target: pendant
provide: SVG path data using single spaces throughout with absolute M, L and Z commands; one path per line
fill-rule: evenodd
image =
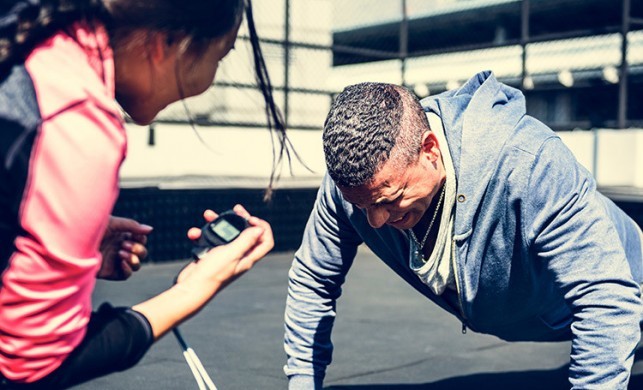
M 414 250 L 414 257 L 416 262 L 418 262 L 425 263 L 426 261 L 424 258 L 423 254 L 418 250 Z

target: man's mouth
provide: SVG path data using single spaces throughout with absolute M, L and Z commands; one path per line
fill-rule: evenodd
M 395 225 L 405 221 L 405 220 L 408 215 L 408 213 L 405 213 L 400 217 L 394 220 L 391 220 L 386 223 L 390 225 Z

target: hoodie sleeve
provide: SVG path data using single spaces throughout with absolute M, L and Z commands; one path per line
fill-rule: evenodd
M 302 244 L 296 253 L 289 274 L 289 283 L 285 314 L 285 348 L 288 358 L 284 371 L 289 378 L 289 389 L 321 389 L 326 367 L 331 362 L 332 348 L 330 337 L 336 311 L 336 299 L 341 295 L 341 287 L 352 263 L 361 240 L 350 223 L 345 213 L 335 185 L 327 175 L 323 181 L 304 232 Z
M 523 226 L 532 251 L 550 273 L 556 285 L 561 291 L 573 315 L 571 330 L 573 334 L 569 378 L 573 389 L 627 389 L 635 349 L 640 338 L 639 322 L 641 318 L 640 288 L 632 277 L 624 249 L 615 225 L 610 218 L 605 204 L 596 190 L 594 180 L 588 171 L 582 168 L 558 137 L 552 137 L 543 143 L 535 158 L 527 191 L 526 211 Z

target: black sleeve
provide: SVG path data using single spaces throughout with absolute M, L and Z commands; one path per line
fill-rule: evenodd
M 86 335 L 82 342 L 69 356 L 58 369 L 35 383 L 29 384 L 13 384 L 5 381 L 0 385 L 1 389 L 22 389 L 26 390 L 39 389 L 64 389 L 111 373 L 128 369 L 135 365 L 145 354 L 153 342 L 153 336 L 149 322 L 143 315 L 129 308 L 120 307 L 116 309 L 107 303 L 103 303 L 97 312 L 93 312 L 88 326 Z

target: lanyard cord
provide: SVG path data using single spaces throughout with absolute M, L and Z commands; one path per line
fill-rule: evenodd
M 177 327 L 172 329 L 175 336 L 182 349 L 184 357 L 199 387 L 199 390 L 217 390 L 217 388 L 208 374 L 195 352 L 187 343 Z
M 174 327 L 172 331 L 181 347 L 185 359 L 197 383 L 200 390 L 217 390 L 217 388 L 208 374 L 194 350 L 187 344 L 178 327 Z M 176 284 L 179 274 L 191 263 L 187 263 L 177 274 L 174 279 L 173 284 Z

